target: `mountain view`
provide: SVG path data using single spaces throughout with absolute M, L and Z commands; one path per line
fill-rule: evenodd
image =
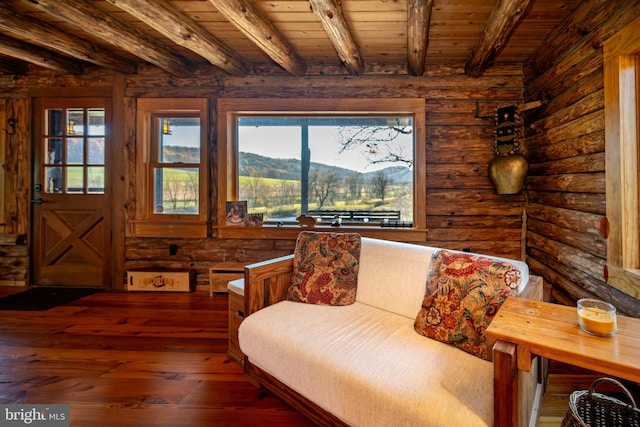
M 393 166 L 364 173 L 354 170 L 311 161 L 307 183 L 308 193 L 305 198 L 302 194 L 301 160 L 297 159 L 286 159 L 269 157 L 241 151 L 238 156 L 239 166 L 239 200 L 246 200 L 250 213 L 263 212 L 265 220 L 294 220 L 301 211 L 322 210 L 357 211 L 386 210 L 400 211 L 402 220 L 411 220 L 413 213 L 412 195 L 413 173 L 411 169 L 401 166 Z M 199 163 L 199 149 L 181 146 L 163 146 L 163 161 L 167 163 Z
M 294 159 L 284 159 L 268 157 L 252 153 L 240 152 L 239 157 L 239 176 L 260 176 L 266 178 L 286 180 L 300 180 L 301 174 L 300 160 Z M 349 169 L 312 162 L 310 171 L 326 172 L 333 173 L 341 180 L 349 176 L 355 177 L 359 175 L 366 180 L 383 172 L 393 184 L 412 183 L 412 171 L 406 167 L 394 166 L 375 171 L 362 173 Z M 163 152 L 163 160 L 167 163 L 199 163 L 199 156 L 200 152 L 198 148 L 179 146 L 165 146 Z
M 258 172 L 257 176 L 268 178 L 290 180 L 300 180 L 301 174 L 301 162 L 297 159 L 281 159 L 262 156 L 252 153 L 241 152 L 239 155 L 239 171 L 241 176 L 251 176 L 256 173 L 251 171 L 253 170 Z M 362 173 L 349 169 L 312 162 L 310 167 L 312 171 L 335 173 L 341 181 L 348 176 L 354 177 L 359 175 L 366 180 L 382 172 L 395 184 L 412 183 L 412 171 L 406 167 L 396 166 L 390 167 L 375 171 Z

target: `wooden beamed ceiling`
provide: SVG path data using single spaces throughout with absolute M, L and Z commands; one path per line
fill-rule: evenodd
M 422 76 L 430 63 L 464 64 L 465 73 L 471 77 L 481 77 L 494 63 L 521 64 L 530 58 L 559 24 L 576 8 L 581 0 L 225 0 L 4 0 L 0 5 L 0 74 L 23 74 L 35 66 L 63 74 L 79 74 L 96 67 L 127 73 L 135 73 L 140 65 L 150 64 L 171 75 L 185 77 L 210 63 L 217 71 L 233 75 L 285 72 L 295 76 L 336 73 L 358 75 L 381 73 Z

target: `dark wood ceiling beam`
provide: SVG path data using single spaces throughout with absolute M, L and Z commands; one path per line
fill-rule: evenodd
M 424 74 L 425 68 L 426 55 L 429 41 L 429 32 L 433 0 L 407 0 L 407 46 L 408 74 L 415 76 L 420 76 Z
M 208 0 L 219 12 L 277 63 L 290 73 L 296 76 L 303 76 L 306 72 L 306 64 L 298 55 L 288 41 L 283 38 L 275 28 L 272 23 L 268 20 L 247 0 Z
M 476 78 L 481 76 L 491 65 L 496 56 L 503 50 L 511 36 L 520 23 L 526 16 L 530 8 L 532 7 L 535 0 L 498 0 L 478 41 L 474 47 L 468 60 L 465 65 L 465 74 L 470 77 Z
M 0 74 L 15 75 L 26 74 L 28 70 L 28 66 L 24 62 L 20 61 L 14 61 L 13 59 L 7 58 L 0 56 Z
M 67 74 L 81 74 L 83 70 L 82 66 L 78 63 L 62 57 L 56 57 L 51 51 L 25 43 L 0 34 L 0 54 L 34 64 L 52 70 Z
M 364 63 L 361 57 L 360 51 L 354 40 L 344 17 L 341 6 L 338 0 L 309 0 L 312 10 L 319 18 L 340 59 L 352 75 L 362 75 L 364 72 Z
M 33 44 L 57 51 L 80 60 L 85 61 L 116 71 L 126 73 L 135 73 L 136 67 L 131 63 L 121 59 L 111 53 L 99 50 L 92 44 L 77 37 L 61 32 L 52 25 L 38 21 L 0 2 L 0 29 L 29 40 Z
M 53 15 L 61 18 L 82 30 L 95 36 L 110 44 L 118 47 L 174 75 L 185 77 L 191 75 L 192 66 L 187 60 L 171 51 L 168 47 L 137 29 L 107 13 L 86 0 L 29 0 L 33 4 Z
M 163 0 L 106 0 L 130 14 L 156 30 L 177 44 L 198 54 L 214 65 L 233 75 L 247 74 L 250 70 L 250 64 L 242 59 L 242 58 L 185 14 L 177 10 L 170 4 Z

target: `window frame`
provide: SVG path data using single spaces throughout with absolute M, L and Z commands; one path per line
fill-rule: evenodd
M 217 223 L 215 228 L 219 237 L 232 238 L 294 239 L 301 228 L 298 224 L 287 224 L 280 226 L 266 224 L 258 227 L 225 226 L 226 202 L 238 200 L 238 175 L 237 118 L 242 115 L 319 115 L 410 115 L 413 119 L 415 136 L 414 157 L 414 185 L 413 194 L 414 204 L 413 227 L 404 229 L 398 228 L 384 228 L 377 225 L 344 225 L 338 229 L 342 231 L 355 231 L 365 236 L 407 241 L 426 241 L 426 106 L 423 98 L 402 99 L 398 98 L 330 98 L 268 98 L 250 99 L 222 98 L 217 100 L 218 126 L 218 172 Z M 337 228 L 322 224 L 314 226 L 316 230 L 335 230 Z
M 166 237 L 203 238 L 208 236 L 207 218 L 209 210 L 208 197 L 208 188 L 209 176 L 207 140 L 208 128 L 208 102 L 206 98 L 181 98 L 177 99 L 161 98 L 139 98 L 137 103 L 136 140 L 137 147 L 136 154 L 136 192 L 138 196 L 135 211 L 135 217 L 131 221 L 133 237 Z M 154 214 L 154 205 L 153 201 L 154 189 L 153 169 L 156 165 L 152 150 L 158 148 L 157 133 L 154 126 L 158 117 L 179 116 L 200 117 L 200 146 L 198 214 L 166 214 L 160 215 Z M 173 166 L 181 167 L 182 163 Z
M 603 47 L 604 57 L 604 100 L 605 122 L 606 186 L 607 260 L 605 278 L 608 284 L 626 293 L 635 298 L 640 299 L 640 189 L 638 185 L 640 181 L 640 75 L 640 37 L 636 34 L 640 20 L 636 20 L 605 42 Z

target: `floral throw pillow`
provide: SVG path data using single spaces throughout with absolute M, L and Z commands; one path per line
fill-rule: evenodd
M 325 305 L 349 305 L 355 302 L 361 243 L 361 235 L 354 233 L 344 233 L 314 232 L 302 231 L 298 237 L 294 254 L 291 284 L 288 290 L 287 299 L 291 301 Z
M 509 263 L 476 255 L 440 250 L 432 256 L 424 300 L 414 324 L 416 331 L 424 336 L 454 345 L 463 350 L 478 357 L 488 359 L 486 344 L 486 329 L 507 297 L 516 294 L 522 278 L 521 273 L 515 266 Z

